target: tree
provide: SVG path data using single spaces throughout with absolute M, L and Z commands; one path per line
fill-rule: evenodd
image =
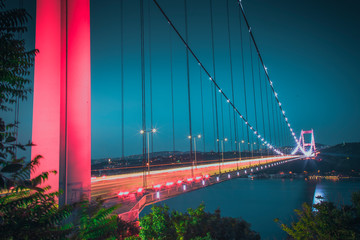
M 301 240 L 304 239 L 308 240 L 314 239 L 318 240 L 347 239 L 360 239 L 360 192 L 355 192 L 352 196 L 352 204 L 338 207 L 332 202 L 321 201 L 320 203 L 314 205 L 313 209 L 308 204 L 304 203 L 301 210 L 294 210 L 298 218 L 297 222 L 293 222 L 290 226 L 282 223 L 277 219 L 274 220 L 280 223 L 281 228 L 293 239 Z
M 198 208 L 194 209 L 189 208 L 187 212 L 183 213 L 175 211 L 170 212 L 168 206 L 158 206 L 154 205 L 152 208 L 152 212 L 140 219 L 140 230 L 139 237 L 142 239 L 177 239 L 181 240 L 192 239 L 204 240 L 208 239 L 260 239 L 260 236 L 255 232 L 250 229 L 250 224 L 243 220 L 229 217 L 221 217 L 220 210 L 216 210 L 215 213 L 209 213 L 205 212 L 205 207 L 202 203 Z
M 34 63 L 34 58 L 38 50 L 33 50 L 27 51 L 25 47 L 25 41 L 22 39 L 17 39 L 15 35 L 27 31 L 26 23 L 31 16 L 23 9 L 5 10 L 5 0 L 0 0 L 0 90 L 0 111 L 4 112 L 13 110 L 13 106 L 17 101 L 26 99 L 31 90 L 29 86 L 31 82 L 29 78 L 30 71 Z M 26 171 L 18 172 L 23 166 L 25 158 L 16 158 L 15 149 L 25 150 L 25 147 L 31 146 L 31 144 L 22 145 L 17 143 L 14 129 L 18 127 L 18 122 L 12 123 L 5 123 L 4 119 L 0 116 L 0 188 L 4 188 L 8 189 L 16 185 L 31 184 L 28 182 L 24 183 L 16 182 L 22 180 L 12 174 L 15 172 L 23 177 Z M 33 164 L 39 163 L 36 159 Z M 27 170 L 32 166 L 28 165 Z

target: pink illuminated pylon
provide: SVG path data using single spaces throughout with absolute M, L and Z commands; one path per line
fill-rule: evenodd
M 304 155 L 309 156 L 313 156 L 316 152 L 316 147 L 315 142 L 314 133 L 313 129 L 309 130 L 306 131 L 302 130 L 301 129 L 301 133 L 297 147 L 295 149 L 292 154 L 294 154 L 300 150 Z M 306 143 L 305 141 L 304 134 L 311 134 L 311 139 L 310 143 Z M 309 150 L 306 150 L 306 147 L 311 147 L 307 149 Z
M 51 191 L 63 190 L 63 194 L 60 200 L 61 204 L 78 201 L 82 195 L 90 196 L 91 178 L 91 96 L 90 92 L 91 88 L 90 63 L 90 0 L 37 0 L 36 27 L 36 47 L 40 51 L 35 60 L 33 117 L 32 142 L 37 145 L 32 148 L 32 158 L 39 154 L 45 158 L 40 161 L 40 167 L 30 176 L 33 177 L 44 171 L 55 170 L 59 173 L 55 176 L 51 176 L 45 184 L 52 186 Z

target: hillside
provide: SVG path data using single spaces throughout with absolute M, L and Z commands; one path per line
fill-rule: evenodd
M 298 173 L 302 173 L 306 171 L 310 173 L 314 173 L 319 171 L 323 173 L 326 172 L 336 171 L 336 172 L 345 174 L 358 176 L 360 172 L 360 143 L 343 143 L 345 144 L 340 144 L 330 147 L 321 150 L 319 155 L 317 156 L 315 160 L 308 160 L 291 162 L 291 163 L 267 170 L 267 172 L 272 173 L 276 173 L 280 171 L 284 171 L 286 172 L 290 171 Z

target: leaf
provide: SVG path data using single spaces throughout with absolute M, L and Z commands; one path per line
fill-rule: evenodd
M 12 136 L 8 136 L 10 137 L 7 137 L 5 142 L 7 142 L 7 143 L 16 141 L 16 138 Z
M 24 165 L 20 164 L 14 163 L 15 164 L 10 164 L 4 167 L 1 171 L 1 172 L 12 173 L 19 171 L 23 166 Z

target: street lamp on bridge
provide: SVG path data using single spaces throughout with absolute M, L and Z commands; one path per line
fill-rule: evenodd
M 241 161 L 241 144 L 242 144 L 246 141 L 242 140 L 239 142 L 239 161 Z
M 229 139 L 225 138 L 220 140 L 218 138 L 217 141 L 219 142 L 220 141 L 221 143 L 222 157 L 222 162 L 224 162 L 224 142 L 227 142 L 228 140 Z
M 145 134 L 146 132 L 147 138 L 147 148 L 148 152 L 147 150 L 148 154 L 147 153 L 148 157 L 147 155 L 148 160 L 147 158 L 148 162 L 147 160 L 148 174 L 150 171 L 150 153 L 149 148 L 150 150 L 149 145 L 149 137 L 150 133 L 156 133 L 157 131 L 158 130 L 154 128 L 150 130 L 140 130 L 140 134 Z
M 196 137 L 188 136 L 189 139 L 193 138 L 194 142 L 194 160 L 193 165 L 197 166 L 197 162 L 196 151 L 196 139 L 201 139 L 202 135 L 201 137 L 201 134 L 198 134 Z
M 252 158 L 254 157 L 254 145 L 256 145 L 256 142 L 252 142 L 254 143 L 251 143 L 251 146 Z

